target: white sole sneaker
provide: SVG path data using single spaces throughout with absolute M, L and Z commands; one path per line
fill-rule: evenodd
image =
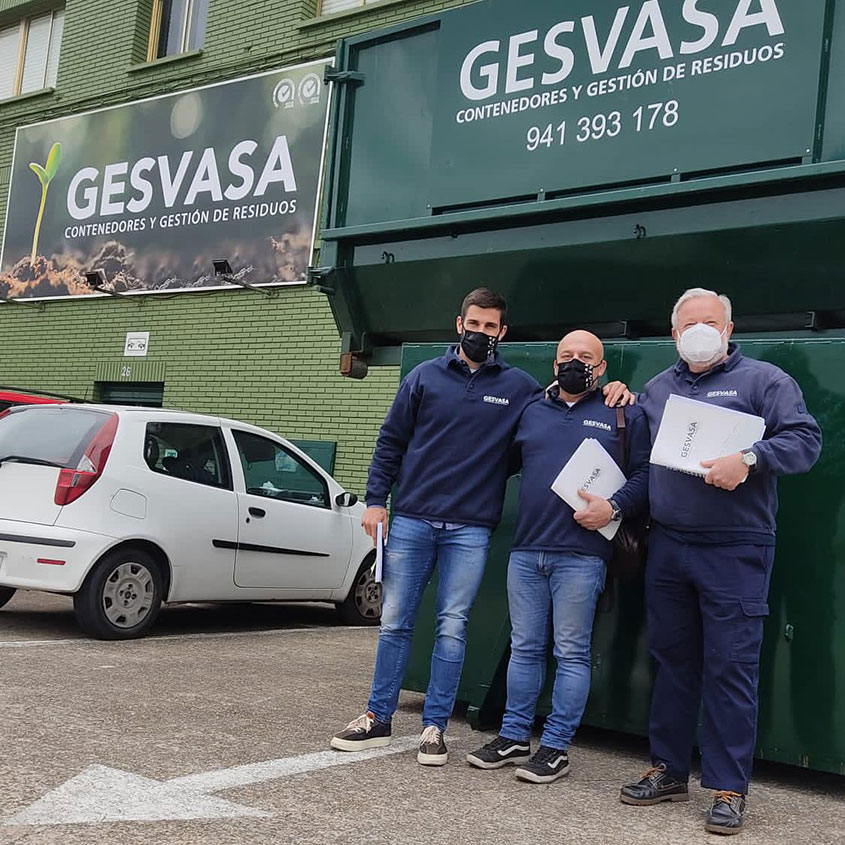
M 530 753 L 527 753 L 523 756 L 517 756 L 493 762 L 484 761 L 472 754 L 466 755 L 466 761 L 474 767 L 486 770 L 493 770 L 502 768 L 508 765 L 520 765 L 530 760 Z
M 548 775 L 539 775 L 529 770 L 520 768 L 516 770 L 515 775 L 520 780 L 533 783 L 542 784 L 550 783 L 567 775 L 570 770 L 570 763 L 565 768 L 556 773 Z
M 418 750 L 417 761 L 420 765 L 429 766 L 444 766 L 448 761 L 448 752 L 443 754 L 426 754 Z
M 337 737 L 333 737 L 330 744 L 331 748 L 342 751 L 352 752 L 357 751 L 362 751 L 375 748 L 385 747 L 391 744 L 392 737 L 389 736 L 385 737 L 378 737 L 362 740 L 348 740 Z

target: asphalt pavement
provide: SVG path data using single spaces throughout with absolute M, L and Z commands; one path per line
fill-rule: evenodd
M 702 831 L 710 794 L 694 785 L 690 803 L 633 809 L 618 802 L 618 785 L 644 768 L 647 748 L 642 740 L 596 731 L 581 731 L 571 751 L 572 773 L 549 787 L 517 782 L 511 769 L 483 773 L 468 767 L 463 758 L 492 735 L 474 732 L 458 713 L 446 734 L 451 761 L 441 769 L 418 767 L 412 747 L 420 728 L 421 695 L 403 692 L 391 747 L 367 756 L 329 751 L 328 738 L 363 709 L 371 676 L 376 630 L 337 627 L 332 608 L 321 605 L 186 606 L 165 610 L 152 636 L 140 641 L 113 643 L 85 639 L 76 628 L 69 599 L 22 592 L 0 612 L 0 733 L 4 748 L 0 768 L 0 843 L 47 845 L 227 843 L 347 843 L 351 845 L 575 842 L 602 845 L 682 845 L 723 841 Z M 845 778 L 761 763 L 750 796 L 747 829 L 732 841 L 750 845 L 845 844 Z

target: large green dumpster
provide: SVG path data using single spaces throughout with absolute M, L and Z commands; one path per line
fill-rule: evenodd
M 454 316 L 463 294 L 481 283 L 503 292 L 510 304 L 507 356 L 542 379 L 549 374 L 550 344 L 571 327 L 590 328 L 608 342 L 613 371 L 636 389 L 672 359 L 667 312 L 682 289 L 700 285 L 727 293 L 734 301 L 736 325 L 748 353 L 773 361 L 797 377 L 825 430 L 826 448 L 820 465 L 807 477 L 783 480 L 779 546 L 764 657 L 759 754 L 839 772 L 845 760 L 840 617 L 845 616 L 840 466 L 845 380 L 845 237 L 845 3 L 828 0 L 711 0 L 706 4 L 609 0 L 484 0 L 340 42 L 334 72 L 335 97 L 319 262 L 310 279 L 328 297 L 341 337 L 341 372 L 360 379 L 370 366 L 401 363 L 404 371 L 454 337 Z M 593 693 L 587 719 L 594 724 L 637 732 L 645 727 L 651 668 L 645 655 L 640 586 L 629 584 L 597 622 Z M 507 622 L 503 572 L 513 515 L 513 484 L 504 521 L 494 543 L 487 580 L 474 615 L 461 694 L 478 724 L 495 721 L 507 644 Z M 408 686 L 425 686 L 430 622 L 421 621 Z

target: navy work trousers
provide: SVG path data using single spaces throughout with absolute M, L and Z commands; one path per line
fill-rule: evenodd
M 664 763 L 669 773 L 682 780 L 688 779 L 700 707 L 703 715 L 699 743 L 701 754 L 701 785 L 706 788 L 746 793 L 751 772 L 757 724 L 759 661 L 774 547 L 758 545 L 717 545 L 685 542 L 656 525 L 650 534 L 646 579 L 646 606 L 651 652 L 657 664 L 650 721 L 651 754 L 654 764 Z

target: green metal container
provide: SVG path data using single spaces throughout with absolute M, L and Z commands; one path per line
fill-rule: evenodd
M 822 461 L 808 477 L 783 480 L 777 563 L 763 661 L 759 755 L 839 772 L 845 760 L 845 718 L 841 698 L 843 587 L 841 439 L 843 435 L 845 303 L 845 4 L 833 0 L 744 2 L 715 0 L 704 9 L 670 0 L 625 4 L 618 0 L 484 0 L 344 41 L 338 47 L 320 259 L 310 278 L 328 297 L 342 340 L 341 370 L 363 378 L 369 366 L 400 362 L 405 371 L 454 338 L 454 320 L 464 293 L 481 284 L 500 291 L 509 301 L 508 360 L 549 381 L 552 346 L 569 328 L 589 328 L 607 340 L 612 373 L 636 389 L 675 357 L 668 335 L 670 306 L 685 288 L 702 285 L 730 295 L 746 353 L 772 361 L 796 376 L 827 435 Z M 645 647 L 641 585 L 629 583 L 597 621 L 589 723 L 640 733 L 646 726 L 651 670 Z M 489 571 L 470 624 L 469 649 L 461 690 L 476 724 L 494 723 L 501 705 L 508 634 L 504 571 L 516 500 L 512 482 L 503 522 L 493 542 Z M 430 605 L 422 612 L 407 685 L 424 688 L 433 631 Z

